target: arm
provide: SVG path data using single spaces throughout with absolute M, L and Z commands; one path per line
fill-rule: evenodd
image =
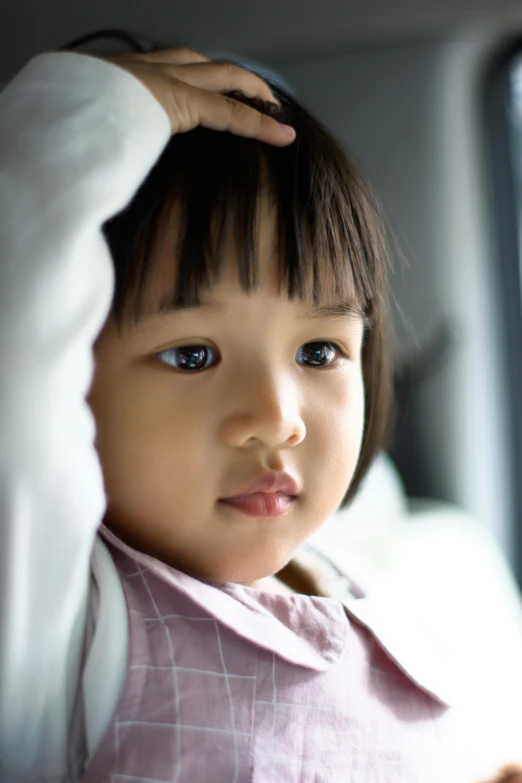
M 112 57 L 119 67 L 93 57 L 67 53 L 35 57 L 0 96 L 0 359 L 2 370 L 0 402 L 0 780 L 66 781 L 73 777 L 86 750 L 80 742 L 95 746 L 108 708 L 97 703 L 102 677 L 94 677 L 96 662 L 103 659 L 103 677 L 109 677 L 107 655 L 117 630 L 107 618 L 118 613 L 110 598 L 116 587 L 100 546 L 95 546 L 92 562 L 94 582 L 89 584 L 89 566 L 95 533 L 105 509 L 102 474 L 94 447 L 94 421 L 85 399 L 93 374 L 92 345 L 108 314 L 113 288 L 112 264 L 101 231 L 102 224 L 127 204 L 173 133 L 185 132 L 199 125 L 283 146 L 291 143 L 296 133 L 256 110 L 222 94 L 236 90 L 268 100 L 274 99 L 264 80 L 238 66 L 215 63 L 192 51 L 180 49 Z M 90 649 L 86 649 L 86 619 L 95 616 L 96 587 L 100 591 L 99 618 Z M 113 663 L 118 661 L 118 646 L 113 645 Z
M 0 781 L 65 777 L 69 729 L 81 671 L 85 622 L 89 592 L 89 563 L 95 534 L 105 508 L 102 474 L 94 447 L 94 421 L 85 399 L 93 374 L 92 345 L 108 314 L 114 281 L 111 260 L 101 232 L 102 223 L 125 206 L 160 154 L 172 131 L 167 114 L 146 88 L 124 70 L 92 57 L 67 53 L 51 53 L 33 59 L 0 96 L 0 476 Z

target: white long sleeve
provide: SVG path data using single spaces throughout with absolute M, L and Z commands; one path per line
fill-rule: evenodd
M 92 345 L 107 316 L 113 291 L 113 267 L 100 227 L 127 204 L 159 156 L 170 135 L 169 119 L 160 105 L 140 82 L 119 67 L 89 56 L 70 53 L 49 53 L 33 58 L 0 95 L 0 723 L 0 780 L 66 781 L 75 776 L 70 739 L 83 733 L 72 725 L 81 697 L 81 678 L 85 663 L 85 626 L 94 593 L 90 565 L 96 531 L 105 510 L 104 482 L 94 446 L 95 423 L 85 400 L 93 375 Z

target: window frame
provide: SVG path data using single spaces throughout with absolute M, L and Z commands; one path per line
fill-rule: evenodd
M 522 37 L 517 37 L 505 42 L 487 64 L 484 82 L 484 94 L 483 109 L 487 163 L 491 188 L 491 215 L 496 266 L 496 281 L 502 304 L 500 323 L 505 357 L 506 381 L 506 403 L 509 415 L 509 443 L 510 485 L 512 489 L 513 526 L 512 533 L 514 574 L 522 589 L 522 257 L 520 251 L 522 244 L 522 226 L 518 225 L 519 204 L 522 205 L 522 181 L 518 186 L 512 149 L 513 139 L 510 121 L 511 91 L 511 75 L 515 61 L 519 59 L 522 70 Z

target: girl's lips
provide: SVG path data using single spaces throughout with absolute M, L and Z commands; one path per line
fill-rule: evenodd
M 219 500 L 220 503 L 234 508 L 249 516 L 256 517 L 273 517 L 280 516 L 287 512 L 295 501 L 297 497 L 279 492 L 254 492 L 246 494 Z
M 229 496 L 219 499 L 228 501 L 235 498 L 257 493 L 269 494 L 281 494 L 291 496 L 298 496 L 301 492 L 301 488 L 297 480 L 287 472 L 272 473 L 264 472 L 254 480 L 235 488 L 233 492 Z

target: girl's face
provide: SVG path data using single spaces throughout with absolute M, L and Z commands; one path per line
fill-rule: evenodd
M 199 307 L 148 316 L 120 336 L 110 318 L 96 345 L 96 371 L 89 399 L 97 424 L 97 446 L 103 470 L 108 501 L 105 524 L 130 545 L 190 574 L 210 579 L 248 583 L 273 574 L 286 565 L 298 547 L 332 515 L 344 497 L 355 470 L 363 435 L 364 397 L 361 361 L 363 319 L 354 306 L 329 299 L 321 304 L 334 305 L 333 311 L 315 309 L 311 301 L 291 300 L 277 289 L 273 223 L 266 208 L 260 217 L 259 283 L 255 291 L 247 295 L 238 284 L 233 252 L 219 280 Z M 244 492 L 256 479 L 287 472 L 299 486 L 298 496 L 279 499 L 279 514 L 252 515 L 223 500 Z M 168 258 L 172 259 L 176 228 L 174 224 L 161 249 L 157 275 L 147 291 L 146 301 L 151 310 L 172 287 L 172 271 L 168 272 Z

